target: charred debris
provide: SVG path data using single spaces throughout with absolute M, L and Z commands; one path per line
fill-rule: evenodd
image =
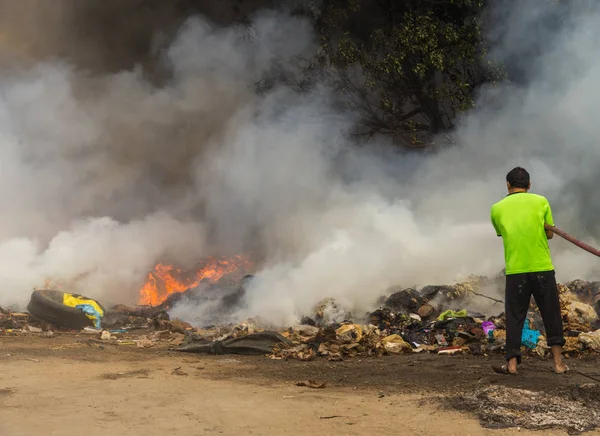
M 499 298 L 487 296 L 490 289 L 502 289 L 502 277 L 491 279 L 475 277 L 466 282 L 453 285 L 427 286 L 420 289 L 391 289 L 389 295 L 380 301 L 380 307 L 371 313 L 357 315 L 346 312 L 334 299 L 327 298 L 318 303 L 310 314 L 306 314 L 299 325 L 277 328 L 258 318 L 235 323 L 197 327 L 169 316 L 176 304 L 210 304 L 212 313 L 222 320 L 243 306 L 245 286 L 253 276 L 245 276 L 242 281 L 234 284 L 206 284 L 184 292 L 171 294 L 162 304 L 154 307 L 119 305 L 106 309 L 97 301 L 80 295 L 53 290 L 34 290 L 27 312 L 0 307 L 0 335 L 38 335 L 47 337 L 63 333 L 90 335 L 91 340 L 118 345 L 132 345 L 142 348 L 165 346 L 176 351 L 197 353 L 266 355 L 273 359 L 290 359 L 309 360 L 320 358 L 337 361 L 360 356 L 379 356 L 404 353 L 470 354 L 479 355 L 502 352 L 505 343 L 504 304 Z M 565 352 L 574 357 L 600 351 L 600 282 L 576 281 L 558 285 L 566 339 Z M 549 352 L 540 315 L 532 301 L 523 335 L 523 347 L 530 354 L 546 356 Z M 473 306 L 486 313 L 474 311 Z

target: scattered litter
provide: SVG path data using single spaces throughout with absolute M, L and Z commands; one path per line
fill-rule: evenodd
M 312 337 L 319 333 L 319 328 L 314 326 L 308 325 L 298 325 L 291 328 L 291 331 L 296 334 L 306 337 Z
M 363 335 L 361 326 L 357 324 L 346 324 L 336 330 L 336 335 L 337 341 L 343 344 L 348 344 L 362 341 L 361 340 Z
M 115 380 L 123 378 L 129 378 L 133 377 L 142 378 L 148 378 L 149 373 L 150 371 L 146 369 L 142 369 L 140 370 L 136 370 L 127 372 L 111 373 L 106 373 L 101 376 L 101 378 L 112 380 Z
M 438 349 L 436 353 L 443 355 L 452 355 L 460 353 L 461 353 L 465 350 L 462 347 L 458 346 L 453 346 L 451 347 L 447 347 Z
M 82 311 L 87 317 L 93 321 L 96 329 L 101 329 L 101 320 L 103 316 L 103 312 L 97 305 L 97 303 L 91 300 L 82 300 L 84 301 L 88 301 L 88 304 L 75 304 L 72 306 L 66 303 L 64 303 L 66 306 L 73 307 Z M 83 299 L 79 299 L 80 301 Z
M 439 346 L 444 347 L 448 345 L 448 343 L 446 339 L 443 334 L 436 334 L 435 337 L 436 341 Z
M 435 315 L 436 311 L 435 307 L 430 304 L 425 304 L 418 309 L 417 314 L 423 319 L 425 319 L 431 317 Z
M 550 348 L 547 344 L 545 337 L 541 336 L 540 336 L 537 343 L 536 348 L 535 346 L 534 350 L 538 356 L 542 357 L 546 357 L 548 355 Z
M 438 321 L 444 321 L 448 319 L 457 318 L 463 318 L 467 316 L 467 312 L 464 308 L 463 310 L 457 311 L 451 310 L 447 310 L 441 313 L 438 318 Z
M 282 345 L 286 348 L 291 346 L 292 342 L 287 339 L 277 332 L 269 331 L 247 334 L 246 336 L 234 337 L 227 336 L 223 339 L 210 341 L 205 338 L 195 338 L 188 336 L 182 346 L 175 350 L 196 353 L 215 354 L 234 354 L 257 355 L 264 355 L 272 353 L 275 346 Z
M 489 321 L 484 321 L 481 326 L 484 331 L 485 334 L 487 335 L 495 330 L 495 325 L 493 322 Z
M 302 387 L 306 387 L 314 389 L 322 389 L 326 387 L 326 383 L 324 382 L 317 382 L 314 380 L 308 380 L 306 381 L 301 381 L 296 383 L 296 386 Z
M 600 330 L 597 330 L 593 332 L 581 333 L 578 337 L 579 341 L 588 348 L 594 351 L 600 352 Z
M 137 340 L 134 340 L 138 348 L 147 348 L 154 347 L 155 345 L 155 343 L 147 338 L 148 337 L 143 337 Z
M 413 350 L 410 344 L 403 340 L 402 336 L 396 334 L 385 337 L 381 340 L 384 345 L 384 349 L 389 353 L 396 354 L 406 352 L 412 352 Z
M 530 324 L 528 318 L 525 321 L 524 327 L 522 331 L 522 336 L 521 340 L 522 344 L 530 349 L 536 349 L 538 341 L 541 333 L 537 330 L 530 329 Z
M 178 367 L 174 369 L 173 370 L 171 373 L 173 375 L 183 376 L 187 376 L 189 374 L 185 372 L 180 368 L 182 367 Z

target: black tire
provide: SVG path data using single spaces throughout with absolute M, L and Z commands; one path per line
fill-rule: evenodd
M 32 293 L 31 299 L 27 307 L 28 312 L 34 316 L 50 323 L 58 327 L 81 330 L 86 327 L 93 327 L 94 323 L 79 309 L 63 305 L 64 292 L 52 290 L 37 290 Z

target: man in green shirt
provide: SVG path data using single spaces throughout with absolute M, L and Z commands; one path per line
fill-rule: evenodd
M 560 306 L 554 270 L 547 240 L 553 238 L 553 233 L 545 228 L 545 224 L 554 225 L 550 205 L 545 197 L 528 192 L 531 186 L 529 173 L 524 168 L 516 167 L 509 172 L 506 177 L 508 195 L 491 207 L 491 220 L 497 235 L 503 238 L 506 269 L 505 307 L 506 323 L 506 356 L 507 364 L 500 367 L 494 367 L 494 371 L 505 374 L 517 374 L 517 365 L 521 363 L 521 337 L 532 294 L 540 311 L 546 331 L 547 343 L 551 348 L 554 359 L 554 370 L 558 373 L 566 372 L 568 368 L 562 361 L 562 348 L 565 343 Z

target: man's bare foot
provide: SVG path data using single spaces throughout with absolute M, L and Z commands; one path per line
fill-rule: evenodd
M 569 371 L 569 367 L 565 364 L 561 362 L 562 363 L 555 364 L 554 368 L 554 372 L 558 374 L 560 374 L 565 373 Z
M 569 369 L 567 365 L 563 363 L 562 358 L 562 347 L 560 346 L 552 346 L 551 348 L 554 361 L 554 372 L 558 374 L 560 374 L 565 373 L 569 371 Z

